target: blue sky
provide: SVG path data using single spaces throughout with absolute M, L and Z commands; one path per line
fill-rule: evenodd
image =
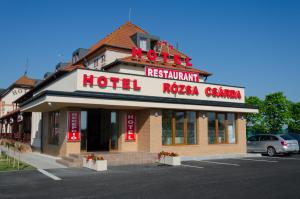
M 300 101 L 300 80 L 299 76 L 300 68 L 300 1 L 252 0 L 247 1 L 239 0 L 180 1 L 92 1 L 88 0 L 82 1 L 47 0 L 42 1 L 34 0 L 19 1 L 11 0 L 0 0 L 0 58 L 1 62 L 0 87 L 5 88 L 24 73 L 27 57 L 29 61 L 28 75 L 34 78 L 41 78 L 45 72 L 54 70 L 55 65 L 62 59 L 67 62 L 71 57 L 72 52 L 79 47 L 87 48 L 114 30 L 127 21 L 129 8 L 132 10 L 131 21 L 152 34 L 157 35 L 173 44 L 179 43 L 179 49 L 191 56 L 193 65 L 200 69 L 206 70 L 214 74 L 207 80 L 210 82 L 246 86 L 246 95 L 253 95 L 262 97 L 271 92 L 282 91 L 291 101 Z M 64 57 L 59 57 L 60 53 Z

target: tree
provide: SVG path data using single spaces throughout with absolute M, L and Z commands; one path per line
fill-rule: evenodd
M 264 111 L 264 101 L 259 98 L 255 96 L 249 96 L 251 97 L 246 97 L 246 101 L 245 101 L 247 105 L 257 106 L 259 110 L 259 113 L 250 113 L 246 115 L 247 123 L 247 127 L 248 131 L 258 133 L 256 132 L 262 133 L 266 132 L 266 128 L 264 123 L 264 119 L 263 115 Z
M 267 131 L 268 133 L 282 131 L 283 126 L 289 123 L 289 122 L 291 115 L 289 109 L 289 102 L 283 94 L 282 92 L 278 92 L 267 95 L 264 101 L 264 118 L 266 125 Z
M 300 133 L 300 102 L 296 103 L 292 103 L 291 101 L 290 106 L 290 108 L 291 118 L 288 125 L 288 128 L 290 132 L 295 132 Z

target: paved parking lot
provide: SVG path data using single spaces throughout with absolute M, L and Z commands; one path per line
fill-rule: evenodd
M 18 172 L 0 173 L 0 198 L 112 198 L 231 198 L 296 198 L 300 198 L 300 155 L 296 155 L 271 158 L 269 157 L 229 159 L 202 161 L 184 161 L 182 166 L 174 167 L 158 165 L 130 166 L 111 167 L 108 171 L 99 173 L 86 169 L 60 169 L 46 170 L 61 180 L 55 180 L 38 171 L 24 171 Z

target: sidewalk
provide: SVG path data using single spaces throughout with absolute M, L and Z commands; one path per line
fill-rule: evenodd
M 21 153 L 20 159 L 21 161 L 31 165 L 36 168 L 39 169 L 50 169 L 63 168 L 67 168 L 67 167 L 58 163 L 56 163 L 56 160 L 60 158 L 34 152 L 30 152 L 26 153 Z M 0 146 L 1 150 L 7 152 L 7 148 L 2 146 Z M 12 157 L 14 156 L 13 151 L 10 151 L 9 155 Z M 16 152 L 15 155 L 16 158 L 18 158 L 18 152 Z

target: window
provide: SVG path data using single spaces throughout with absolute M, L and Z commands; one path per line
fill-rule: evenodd
M 249 138 L 248 137 L 248 141 L 258 141 L 259 139 L 259 137 L 257 136 L 253 136 Z
M 285 140 L 294 140 L 294 138 L 288 135 L 280 135 L 281 138 Z
M 197 121 L 196 112 L 192 111 L 177 111 L 167 110 L 162 112 L 162 141 L 163 145 L 170 145 L 175 144 L 173 145 L 182 144 L 196 144 L 197 140 L 197 127 L 196 125 Z
M 227 128 L 228 132 L 228 142 L 229 144 L 233 144 L 236 143 L 236 131 L 235 114 L 233 113 L 229 113 L 227 114 L 228 126 Z
M 218 143 L 225 143 L 225 135 L 226 137 L 225 132 L 225 114 L 223 113 L 219 113 L 218 116 Z
M 196 133 L 197 129 L 196 120 L 196 112 L 190 111 L 188 111 L 187 114 L 187 144 L 196 144 Z
M 237 142 L 236 135 L 236 114 L 232 113 L 221 113 L 209 112 L 208 115 L 208 143 L 211 144 L 224 144 L 226 143 L 233 144 Z
M 174 128 L 175 132 L 175 144 L 184 144 L 184 112 L 175 112 L 175 130 Z
M 73 55 L 72 60 L 73 64 L 79 60 L 79 54 L 77 53 Z
M 59 141 L 59 121 L 60 113 L 58 112 L 50 112 L 50 116 L 49 131 L 49 144 L 51 144 L 58 145 Z
M 162 116 L 162 143 L 166 145 L 171 145 L 172 143 L 172 111 L 163 111 Z
M 81 143 L 80 141 L 81 146 L 81 150 L 86 151 L 87 147 L 87 111 L 81 111 L 81 115 L 80 113 L 81 119 L 80 124 L 81 130 L 80 128 L 81 132 Z
M 94 62 L 94 68 L 98 67 L 98 59 L 95 59 Z
M 100 59 L 100 63 L 104 63 L 105 61 L 105 55 L 103 55 L 98 59 Z
M 216 142 L 216 113 L 212 112 L 209 112 L 208 115 L 208 143 L 211 144 L 215 144 Z
M 141 38 L 139 42 L 140 42 L 140 43 L 139 47 L 144 51 L 148 50 L 147 49 L 147 39 L 143 38 Z

